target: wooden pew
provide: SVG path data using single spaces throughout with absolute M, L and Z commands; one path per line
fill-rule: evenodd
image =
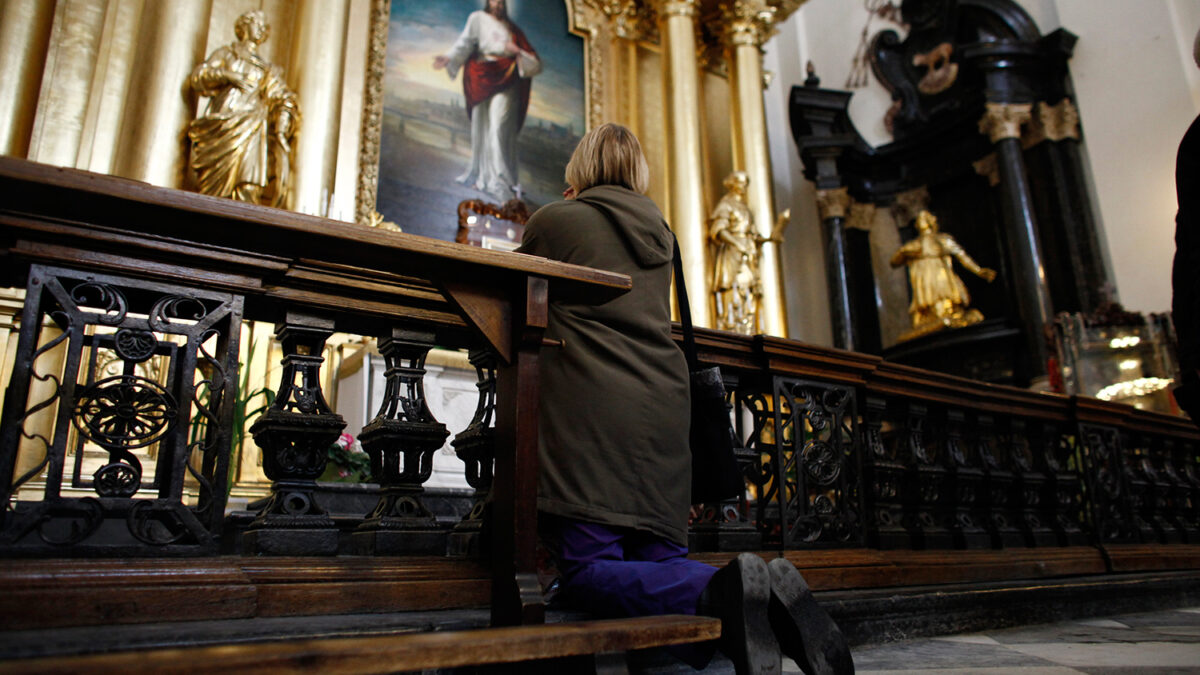
M 614 653 L 717 639 L 721 632 L 719 619 L 680 615 L 661 616 L 469 630 L 362 637 L 292 640 L 182 648 L 156 649 L 79 656 L 19 659 L 0 662 L 0 673 L 84 675 L 140 673 L 237 673 L 256 674 L 311 672 L 327 674 L 354 674 L 387 673 L 497 664 L 512 664 Z

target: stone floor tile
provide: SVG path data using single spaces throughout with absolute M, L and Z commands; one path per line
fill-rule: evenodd
M 939 675 L 1084 675 L 1084 671 L 1071 668 L 1062 667 L 1062 665 L 1044 665 L 1044 667 L 1035 667 L 1013 668 L 1008 667 L 994 668 L 924 668 L 901 670 L 854 670 L 859 675 L 919 675 L 925 673 L 935 673 Z
M 1080 625 L 1098 627 L 1109 628 L 1128 629 L 1130 626 L 1122 622 L 1111 619 L 1090 619 L 1074 622 Z
M 1049 662 L 1076 668 L 1090 666 L 1119 667 L 1191 667 L 1200 673 L 1200 643 L 1184 644 L 1168 642 L 1144 642 L 1140 643 L 1079 644 L 1071 643 L 1007 644 L 1008 649 Z
M 1147 630 L 1152 630 L 1153 632 L 1161 635 L 1185 637 L 1195 639 L 1200 638 L 1200 625 L 1172 626 L 1174 625 L 1160 625 Z
M 1200 626 L 1200 608 L 1183 609 L 1125 615 L 1120 617 L 1121 621 L 1133 627 L 1164 625 L 1195 625 Z
M 1166 639 L 1163 635 L 1154 631 L 1153 627 L 1123 628 L 1083 625 L 1076 622 L 1039 625 L 993 631 L 987 633 L 1001 644 L 1050 643 L 1107 643 L 1140 642 Z
M 1027 667 L 1043 667 L 1057 664 L 1016 651 L 1000 644 L 956 642 L 944 640 L 915 640 L 884 645 L 861 647 L 853 651 L 857 671 L 906 669 L 995 668 L 1005 668 L 1010 670 Z
M 933 638 L 933 640 L 951 642 L 957 642 L 971 644 L 1000 645 L 1000 643 L 994 638 L 982 633 L 972 633 L 959 635 L 941 636 Z
M 1196 675 L 1200 670 L 1192 665 L 1185 665 L 1181 668 L 1164 667 L 1160 668 L 1153 667 L 1137 668 L 1131 668 L 1126 665 L 1114 668 L 1107 665 L 1090 665 L 1090 667 L 1079 669 L 1079 673 L 1087 675 Z

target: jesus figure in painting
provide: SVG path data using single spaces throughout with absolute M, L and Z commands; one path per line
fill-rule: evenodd
M 508 18 L 506 0 L 486 0 L 486 9 L 473 12 L 468 18 L 465 28 L 448 53 L 435 57 L 434 69 L 445 69 L 452 79 L 463 68 L 463 83 L 467 113 L 470 120 L 472 156 L 470 166 L 456 181 L 488 193 L 502 202 L 514 197 L 521 198 L 517 157 L 517 136 L 525 119 L 530 100 L 531 78 L 542 71 L 542 62 L 520 29 Z

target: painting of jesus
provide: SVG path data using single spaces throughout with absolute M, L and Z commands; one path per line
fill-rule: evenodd
M 445 239 L 455 238 L 457 205 L 464 200 L 484 200 L 500 205 L 514 198 L 524 201 L 530 211 L 558 197 L 563 188 L 562 170 L 584 130 L 584 76 L 582 39 L 569 33 L 564 0 L 393 0 L 389 24 L 380 146 L 380 166 L 376 210 L 406 232 Z

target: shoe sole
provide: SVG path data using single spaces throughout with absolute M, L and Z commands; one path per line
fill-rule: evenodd
M 801 574 L 784 558 L 772 560 L 768 567 L 771 578 L 771 593 L 769 612 L 774 628 L 780 632 L 779 643 L 783 653 L 796 662 L 806 675 L 853 675 L 854 669 L 852 658 L 844 637 L 834 621 L 816 601 Z
M 740 584 L 724 584 L 728 596 L 721 599 L 723 606 L 740 608 L 736 621 L 730 626 L 723 625 L 722 648 L 733 662 L 738 675 L 776 675 L 782 672 L 780 649 L 768 617 L 771 575 L 765 562 L 758 555 L 742 552 L 731 564 L 730 573 L 737 572 Z

